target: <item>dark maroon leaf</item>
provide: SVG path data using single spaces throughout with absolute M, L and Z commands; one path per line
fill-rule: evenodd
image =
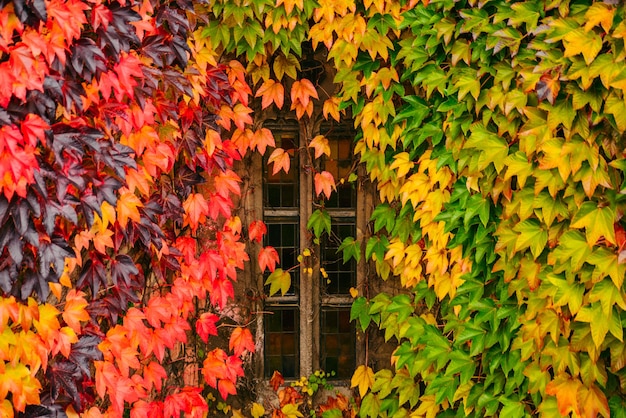
M 156 18 L 158 26 L 165 24 L 169 30 L 173 35 L 177 35 L 182 36 L 182 39 L 186 37 L 189 30 L 189 22 L 183 12 L 175 9 L 162 7 L 159 11 Z
M 117 286 L 119 282 L 123 281 L 125 284 L 130 285 L 131 281 L 131 276 L 138 274 L 138 270 L 135 264 L 131 258 L 127 255 L 123 254 L 118 254 L 110 263 L 111 278 L 113 282 L 113 284 Z
M 99 350 L 97 346 L 102 340 L 101 338 L 95 335 L 83 335 L 79 338 L 78 342 L 72 345 L 68 360 L 76 365 L 85 377 L 91 377 L 91 369 L 90 365 L 96 360 L 102 360 L 103 356 L 102 351 Z
M 49 366 L 46 372 L 46 376 L 50 383 L 51 389 L 51 396 L 52 400 L 56 400 L 62 392 L 63 392 L 71 398 L 73 406 L 77 410 L 82 410 L 81 406 L 80 397 L 77 385 L 77 380 L 81 378 L 81 374 L 77 365 L 69 361 L 60 360 Z
M 85 262 L 78 280 L 76 284 L 77 289 L 81 290 L 88 286 L 91 288 L 92 296 L 94 299 L 98 293 L 101 285 L 105 286 L 107 285 L 106 274 L 103 264 L 98 258 L 92 257 Z
M 142 48 L 143 53 L 145 54 L 153 60 L 155 65 L 159 67 L 163 67 L 172 63 L 171 48 L 166 43 L 164 36 L 160 34 L 156 35 L 147 36 L 143 41 Z
M 93 40 L 86 38 L 81 38 L 73 44 L 71 51 L 71 64 L 76 73 L 86 79 L 90 79 L 94 77 L 99 77 L 100 74 L 107 71 L 106 58 L 101 49 L 97 46 Z
M 65 257 L 75 257 L 73 249 L 60 237 L 51 237 L 50 242 L 42 238 L 38 251 L 39 272 L 46 280 L 57 283 L 64 269 Z

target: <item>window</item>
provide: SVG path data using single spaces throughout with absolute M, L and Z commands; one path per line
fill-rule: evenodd
M 336 379 L 349 380 L 356 364 L 357 353 L 355 325 L 350 320 L 351 288 L 358 285 L 357 263 L 352 259 L 345 263 L 338 249 L 344 239 L 349 236 L 355 237 L 357 232 L 357 205 L 357 193 L 349 175 L 354 171 L 352 153 L 353 133 L 328 130 L 332 133 L 327 136 L 331 152 L 330 157 L 315 162 L 319 169 L 331 172 L 337 183 L 338 192 L 327 200 L 320 200 L 314 195 L 313 182 L 314 171 L 306 153 L 305 133 L 313 131 L 295 121 L 274 121 L 263 124 L 273 132 L 277 147 L 282 147 L 291 157 L 290 173 L 279 172 L 275 176 L 265 160 L 262 165 L 263 174 L 262 187 L 262 214 L 268 230 L 263 244 L 273 246 L 280 256 L 282 270 L 290 270 L 292 284 L 287 294 L 269 297 L 267 287 L 263 301 L 263 376 L 268 379 L 276 369 L 287 379 L 295 379 L 319 369 L 335 373 Z M 316 208 L 324 208 L 332 218 L 331 232 L 316 243 L 305 225 L 310 215 Z M 307 257 L 306 268 L 300 268 L 298 258 L 307 247 L 312 255 Z

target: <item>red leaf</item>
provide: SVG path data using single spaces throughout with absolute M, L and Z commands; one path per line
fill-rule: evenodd
M 234 351 L 235 356 L 239 356 L 247 350 L 251 353 L 255 351 L 255 347 L 253 338 L 251 333 L 249 329 L 240 327 L 236 327 L 231 336 L 229 342 L 229 349 Z
M 268 267 L 271 272 L 274 271 L 277 263 L 279 263 L 279 256 L 276 250 L 270 246 L 265 247 L 259 252 L 258 259 L 259 267 L 263 273 Z
M 255 242 L 262 242 L 263 237 L 267 232 L 267 228 L 264 222 L 260 220 L 256 220 L 251 223 L 248 229 L 248 237 L 251 242 L 257 241 Z
M 205 343 L 208 342 L 208 336 L 211 335 L 217 336 L 217 330 L 216 323 L 220 318 L 216 315 L 211 313 L 205 312 L 200 317 L 196 322 L 196 330 L 198 334 L 202 339 Z
M 28 114 L 21 124 L 20 128 L 26 142 L 32 147 L 36 147 L 39 141 L 44 145 L 46 144 L 45 131 L 50 128 L 48 124 L 40 117 L 36 115 L 32 114 Z

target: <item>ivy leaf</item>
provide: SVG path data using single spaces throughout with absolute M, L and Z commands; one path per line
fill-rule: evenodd
M 249 329 L 240 327 L 236 327 L 232 333 L 229 340 L 229 349 L 233 351 L 235 356 L 239 356 L 247 350 L 248 352 L 253 353 L 255 350 L 254 340 L 252 335 Z
M 364 365 L 360 365 L 356 370 L 353 375 L 351 379 L 351 387 L 358 387 L 359 393 L 361 397 L 365 396 L 367 392 L 372 386 L 374 382 L 374 373 L 372 369 Z
M 263 272 L 267 269 L 274 273 L 276 264 L 280 262 L 278 252 L 274 248 L 270 246 L 266 246 L 260 250 L 258 257 L 258 263 L 261 270 Z
M 269 165 L 273 163 L 273 169 L 272 174 L 275 175 L 282 169 L 283 169 L 285 173 L 288 173 L 290 168 L 290 154 L 282 148 L 276 148 L 269 157 L 268 161 Z
M 209 206 L 204 196 L 200 193 L 191 193 L 182 205 L 185 212 L 185 224 L 191 226 L 193 232 L 195 233 L 199 225 L 205 221 L 206 217 L 209 213 Z
M 280 110 L 284 103 L 284 88 L 281 83 L 276 82 L 271 79 L 267 79 L 256 92 L 255 97 L 262 97 L 262 109 L 269 107 L 273 102 Z
M 357 263 L 360 261 L 361 255 L 359 242 L 352 237 L 346 237 L 342 242 L 338 248 L 337 252 L 342 251 L 344 264 L 348 262 L 353 257 Z
M 291 277 L 289 271 L 284 271 L 280 268 L 277 268 L 269 275 L 265 282 L 265 285 L 270 285 L 269 295 L 272 296 L 280 291 L 283 297 L 289 290 L 291 286 Z
M 320 238 L 323 232 L 330 234 L 331 228 L 331 218 L 327 211 L 319 209 L 316 209 L 311 215 L 307 223 L 307 229 L 312 229 L 316 238 Z
M 216 314 L 206 312 L 202 313 L 196 322 L 196 331 L 203 341 L 206 343 L 208 342 L 208 338 L 210 335 L 217 336 L 217 328 L 216 324 L 219 318 Z
M 317 135 L 317 136 L 313 138 L 309 144 L 309 147 L 314 148 L 315 152 L 315 159 L 320 158 L 323 154 L 329 157 L 331 156 L 331 152 L 328 140 L 325 136 L 321 135 Z
M 327 171 L 323 171 L 320 173 L 315 173 L 314 178 L 314 183 L 316 195 L 319 196 L 322 192 L 329 199 L 333 190 L 336 190 L 335 181 L 333 174 Z
M 248 237 L 251 242 L 258 242 L 258 243 L 262 242 L 263 237 L 267 232 L 267 226 L 262 220 L 257 220 L 250 223 L 248 230 Z
M 539 222 L 533 219 L 530 219 L 519 223 L 512 229 L 519 233 L 515 245 L 515 251 L 518 252 L 529 247 L 534 258 L 537 259 L 547 244 L 548 234 L 543 228 Z
M 566 375 L 560 375 L 550 382 L 546 387 L 546 394 L 556 396 L 557 400 L 558 410 L 561 416 L 565 416 L 572 412 L 575 414 L 581 414 L 578 406 L 577 395 L 579 388 L 581 388 L 581 382 Z
M 582 204 L 572 219 L 571 228 L 585 228 L 588 245 L 594 245 L 600 237 L 604 237 L 609 242 L 615 245 L 616 243 L 614 226 L 615 218 L 613 210 L 610 206 L 600 207 L 594 202 L 589 201 Z

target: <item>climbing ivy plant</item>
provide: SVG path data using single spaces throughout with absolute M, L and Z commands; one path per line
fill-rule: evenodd
M 626 100 L 625 8 L 611 2 L 450 0 L 430 1 L 257 1 L 246 3 L 219 1 L 207 7 L 213 19 L 202 33 L 213 47 L 214 57 L 236 57 L 244 63 L 256 96 L 262 98 L 262 108 L 284 105 L 286 76 L 292 79 L 291 104 L 299 118 L 311 113 L 310 106 L 322 106 L 325 117 L 336 117 L 349 108 L 358 129 L 355 152 L 377 186 L 380 204 L 373 210 L 370 235 L 359 246 L 382 279 L 396 281 L 406 291 L 394 296 L 383 293 L 356 297 L 351 314 L 362 330 L 380 328 L 388 340 L 397 342 L 390 369 L 374 371 L 366 363 L 356 370 L 352 383 L 362 395 L 361 417 L 394 416 L 579 416 L 606 416 L 622 412 L 626 353 L 623 337 L 626 302 L 623 284 L 626 263 L 624 220 Z M 300 83 L 299 64 L 303 40 L 310 40 L 315 50 L 326 49 L 340 92 L 322 104 Z M 308 224 L 318 236 L 325 229 L 313 219 Z M 270 160 L 287 171 L 280 152 Z
M 426 2 L 367 2 L 349 11 L 336 9 L 322 16 L 310 30 L 315 42 L 327 44 L 338 71 L 336 80 L 342 84 L 341 104 L 351 107 L 361 132 L 356 150 L 378 188 L 381 203 L 372 215 L 374 234 L 365 245 L 367 255 L 383 279 L 398 280 L 407 290 L 399 296 L 381 294 L 356 300 L 351 313 L 364 329 L 378 326 L 389 340 L 398 341 L 390 370 L 380 370 L 366 382 L 360 416 L 395 416 L 606 416 L 623 413 L 625 292 L 624 175 L 626 61 L 624 8 L 601 2 L 523 1 L 441 1 Z M 344 20 L 363 20 L 350 38 L 345 36 Z M 386 39 L 374 48 L 365 40 Z

